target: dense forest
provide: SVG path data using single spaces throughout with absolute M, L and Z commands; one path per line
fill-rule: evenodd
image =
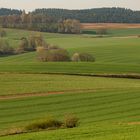
M 32 13 L 39 14 L 46 14 L 50 16 L 55 18 L 56 19 L 61 19 L 59 18 L 66 19 L 76 19 L 83 23 L 111 23 L 140 23 L 140 11 L 133 11 L 129 9 L 121 8 L 96 8 L 94 9 L 76 10 L 57 9 L 37 9 Z
M 37 9 L 32 12 L 34 14 L 41 14 L 46 15 L 46 14 L 51 17 L 52 17 L 56 20 L 65 19 L 76 19 L 83 23 L 90 23 L 94 22 L 97 23 L 102 22 L 109 23 L 107 22 L 116 23 L 140 23 L 140 11 L 134 11 L 129 9 L 121 8 L 97 8 L 93 9 L 89 9 L 77 10 L 57 9 Z M 20 10 L 11 9 L 1 8 L 0 11 L 0 16 L 7 15 L 19 15 L 23 12 Z
M 19 15 L 23 12 L 20 10 L 13 9 L 1 8 L 0 11 L 0 16 L 4 16 L 13 15 L 17 14 L 15 15 Z

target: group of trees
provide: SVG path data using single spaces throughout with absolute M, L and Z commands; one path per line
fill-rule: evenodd
M 79 21 L 78 20 L 68 19 L 60 20 L 56 20 L 56 19 L 51 17 L 46 14 L 39 13 L 41 14 L 29 13 L 27 15 L 25 11 L 24 11 L 20 14 L 19 14 L 0 16 L 0 25 L 5 28 L 16 28 L 32 30 L 44 32 L 52 32 L 69 33 L 80 33 L 80 28 L 81 26 Z
M 19 45 L 16 49 L 15 52 L 17 54 L 28 52 L 32 51 L 36 51 L 36 48 L 39 46 L 44 46 L 45 48 L 46 44 L 42 36 L 43 35 L 37 34 L 39 35 L 30 35 L 28 38 L 24 37 L 21 38 Z
M 140 23 L 140 11 L 134 11 L 129 9 L 121 8 L 101 8 L 89 9 L 77 10 L 57 9 L 37 9 L 34 11 L 27 14 L 24 11 L 12 9 L 1 8 L 0 11 L 0 23 L 3 27 L 22 28 L 34 30 L 44 31 L 55 32 L 61 31 L 60 32 L 65 31 L 60 28 L 63 21 L 67 23 L 66 19 L 75 19 L 83 23 Z M 59 26 L 59 30 L 58 28 Z
M 77 20 L 65 19 L 67 20 L 60 20 L 58 23 L 58 32 L 61 33 L 75 33 L 79 34 L 81 30 L 81 26 L 79 21 Z
M 70 33 L 80 33 L 80 22 L 85 23 L 140 23 L 140 11 L 133 11 L 129 9 L 121 8 L 98 8 L 94 9 L 76 10 L 56 9 L 36 9 L 35 11 L 27 13 L 27 15 L 25 11 L 2 8 L 1 10 L 0 8 L 0 24 L 2 27 L 9 28 L 19 28 L 23 29 L 34 30 L 44 32 L 49 32 Z
M 49 47 L 44 48 L 46 47 L 38 47 L 37 50 L 37 56 L 39 61 L 44 62 L 55 62 L 62 61 L 60 62 L 65 61 L 70 61 L 70 57 L 68 52 L 67 51 L 67 50 L 60 48 L 56 46 L 52 46 L 52 44 L 50 48 L 50 45 L 47 46 Z
M 51 46 L 51 48 L 49 44 L 47 48 L 41 47 L 37 47 L 37 57 L 39 61 L 44 62 L 67 62 L 71 61 L 76 62 L 94 62 L 95 60 L 95 58 L 91 55 L 87 53 L 76 53 L 72 55 L 72 56 L 71 58 L 67 50 L 62 48 L 60 48 L 56 46 Z
M 48 44 L 45 40 L 41 34 L 31 35 L 28 38 L 24 37 L 21 38 L 19 44 L 19 46 L 15 48 L 11 47 L 8 42 L 5 38 L 2 38 L 6 35 L 6 31 L 4 30 L 0 30 L 0 56 L 14 55 L 28 52 L 35 51 L 37 52 L 37 57 L 39 61 L 44 62 L 55 62 L 62 61 L 60 62 L 67 61 L 71 61 L 75 62 L 84 61 L 95 61 L 94 57 L 92 55 L 85 53 L 76 53 L 71 57 L 66 49 L 61 48 L 55 45 Z
M 8 40 L 6 40 L 5 38 L 1 38 L 4 36 L 2 36 L 0 36 L 0 55 L 2 56 L 9 55 L 14 55 L 28 52 L 32 51 L 36 51 L 37 47 L 40 46 L 46 47 L 47 45 L 43 37 L 41 36 L 43 35 L 38 34 L 36 35 L 31 35 L 28 37 L 29 38 L 23 37 L 20 39 L 18 47 L 14 48 L 10 46 Z M 0 35 L 3 33 L 3 35 L 7 34 L 6 33 L 5 30 L 0 30 Z
M 70 56 L 68 51 L 65 49 L 59 47 L 55 45 L 51 45 L 46 43 L 45 44 L 44 46 L 44 42 L 43 44 L 37 47 L 36 49 L 37 53 L 37 57 L 39 61 L 44 62 L 56 62 L 61 61 L 59 62 L 70 61 L 76 62 L 83 61 L 89 61 L 94 62 L 95 60 L 95 58 L 91 55 L 87 53 L 76 53 L 72 55 L 72 57 Z

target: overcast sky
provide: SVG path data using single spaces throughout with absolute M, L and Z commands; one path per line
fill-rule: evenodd
M 140 0 L 0 0 L 0 7 L 13 8 L 17 9 L 21 9 L 32 10 L 38 8 L 59 8 L 76 9 L 92 8 L 101 7 L 122 7 L 129 8 L 135 10 L 140 10 Z

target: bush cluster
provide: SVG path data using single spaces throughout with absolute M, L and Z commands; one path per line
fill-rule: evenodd
M 74 115 L 73 114 L 69 114 L 65 116 L 64 125 L 66 128 L 73 128 L 77 126 L 78 124 L 79 119 Z
M 42 35 L 38 34 L 40 35 L 32 35 L 28 38 L 24 37 L 21 38 L 19 46 L 15 49 L 9 46 L 9 44 L 6 40 L 0 39 L 0 55 L 4 55 L 19 54 L 32 51 L 36 51 L 37 53 L 37 59 L 42 62 L 66 62 L 70 61 L 77 62 L 83 61 L 88 62 L 90 61 L 91 62 L 95 61 L 95 58 L 91 55 L 87 53 L 76 53 L 71 57 L 66 49 L 60 48 L 58 46 L 54 45 L 47 44 L 44 39 Z
M 81 62 L 79 61 L 83 62 L 81 61 L 85 62 L 83 61 L 88 62 L 94 62 L 95 60 L 95 58 L 91 55 L 87 53 L 77 53 L 73 54 L 73 55 L 71 59 L 73 62 Z
M 66 61 L 66 62 L 70 61 L 77 62 L 94 62 L 95 60 L 95 58 L 91 55 L 87 53 L 77 53 L 73 54 L 73 55 L 71 58 L 67 50 L 60 48 L 57 46 L 53 45 L 49 45 L 46 47 L 41 47 L 43 46 L 37 47 L 37 57 L 39 61 L 44 62 L 60 62 L 58 61 L 62 62 Z
M 19 134 L 31 132 L 35 132 L 43 130 L 52 130 L 62 128 L 72 128 L 77 127 L 79 123 L 79 119 L 74 115 L 72 114 L 68 114 L 70 115 L 66 115 L 64 119 L 64 121 L 62 121 L 52 118 L 54 117 L 49 117 L 42 119 L 34 121 L 23 127 L 18 127 L 20 128 L 16 127 L 11 128 L 8 130 L 6 130 L 1 133 L 0 132 L 0 136 L 5 136 Z
M 62 122 L 54 119 L 50 117 L 50 118 L 45 119 L 34 122 L 30 124 L 25 127 L 25 130 L 30 131 L 36 131 L 44 129 L 53 129 L 58 128 L 62 126 Z
M 38 59 L 42 62 L 51 62 L 66 61 L 70 61 L 70 57 L 68 52 L 67 51 L 67 50 L 60 48 L 56 46 L 48 45 L 49 46 L 45 48 L 43 47 L 38 47 L 37 50 Z
M 67 115 L 66 114 L 64 121 L 60 121 L 56 119 L 55 119 L 52 117 L 47 118 L 33 122 L 29 124 L 25 127 L 25 131 L 37 131 L 47 129 L 51 129 L 66 128 L 72 128 L 77 127 L 79 120 L 75 115 L 71 114 Z
M 46 44 L 42 36 L 43 35 L 32 35 L 28 38 L 22 37 L 19 45 L 15 52 L 17 53 L 15 54 L 25 53 L 26 52 L 35 51 L 38 45 L 39 46 L 45 46 Z

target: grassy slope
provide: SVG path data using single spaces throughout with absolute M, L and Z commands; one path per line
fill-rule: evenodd
M 71 54 L 75 52 L 86 52 L 90 53 L 94 55 L 96 59 L 96 63 L 43 63 L 37 62 L 35 53 L 30 53 L 14 56 L 12 56 L 0 58 L 0 65 L 1 67 L 0 72 L 28 72 L 32 73 L 32 72 L 36 73 L 41 72 L 51 72 L 58 73 L 56 72 L 71 73 L 139 73 L 140 55 L 139 56 L 140 49 L 139 45 L 140 43 L 140 39 L 138 38 L 117 38 L 119 37 L 113 38 L 95 38 L 82 36 L 55 34 L 43 33 L 45 38 L 46 40 L 47 38 L 48 43 L 56 44 L 62 47 L 67 49 L 70 53 Z M 24 36 L 30 36 L 28 35 L 33 33 L 32 32 L 17 30 L 8 29 L 8 36 L 9 40 L 14 47 L 18 46 L 19 39 Z M 135 32 L 135 28 L 134 31 L 132 32 Z M 115 35 L 115 30 L 114 33 Z
M 107 35 L 110 36 L 116 36 L 120 37 L 127 36 L 136 36 L 140 34 L 140 28 L 129 28 L 127 29 L 108 29 L 107 31 Z M 92 29 L 86 30 L 87 29 L 83 30 L 83 32 L 93 35 L 97 34 L 96 33 L 96 30 Z
M 49 115 L 52 115 L 58 118 L 62 119 L 65 114 L 69 113 L 73 113 L 77 115 L 80 119 L 80 126 L 74 129 L 68 129 L 52 131 L 35 133 L 27 134 L 16 136 L 0 137 L 0 140 L 8 140 L 12 139 L 16 140 L 20 139 L 23 140 L 27 140 L 31 139 L 36 140 L 49 140 L 72 139 L 89 140 L 95 138 L 95 140 L 101 139 L 105 138 L 111 140 L 116 136 L 116 140 L 121 140 L 125 138 L 131 139 L 133 135 L 136 140 L 140 137 L 138 131 L 140 130 L 140 126 L 135 124 L 133 125 L 128 125 L 128 123 L 133 122 L 139 122 L 140 108 L 140 94 L 139 96 L 140 88 L 140 80 L 124 79 L 98 78 L 86 77 L 57 76 L 41 75 L 14 75 L 7 74 L 7 76 L 2 75 L 1 82 L 5 81 L 9 90 L 13 85 L 13 89 L 23 91 L 24 88 L 30 92 L 34 91 L 35 89 L 38 90 L 42 89 L 43 92 L 53 89 L 58 90 L 65 89 L 69 89 L 73 90 L 82 88 L 87 89 L 92 88 L 95 91 L 88 91 L 84 90 L 80 93 L 67 93 L 60 95 L 49 95 L 45 97 L 32 97 L 17 99 L 1 100 L 0 103 L 0 129 L 6 129 L 12 126 L 20 126 L 24 125 L 32 120 Z M 12 84 L 12 79 L 15 81 Z M 7 89 L 2 86 L 6 91 Z M 58 87 L 55 86 L 56 83 Z M 11 90 L 15 93 L 17 92 Z M 58 85 L 58 81 L 60 82 Z M 18 85 L 16 88 L 16 84 Z M 46 86 L 45 88 L 44 83 Z
M 77 76 L 54 75 L 38 74 L 1 74 L 0 77 L 0 88 L 1 90 L 0 95 L 8 95 L 30 93 L 46 93 L 52 91 L 56 92 L 54 91 L 77 90 L 84 90 L 88 89 L 95 90 L 107 90 L 112 89 L 116 90 L 118 88 L 128 88 L 126 87 L 133 88 L 140 87 L 140 82 L 139 80 L 135 80 L 135 83 L 133 80 L 125 79 L 102 78 L 101 78 Z
M 105 139 L 110 140 L 139 140 L 140 136 L 139 134 L 140 126 L 135 124 L 131 125 L 128 125 L 129 122 L 139 122 L 140 110 L 140 98 L 139 94 L 140 90 L 140 80 L 124 79 L 100 78 L 84 77 L 55 75 L 31 74 L 2 74 L 0 77 L 0 83 L 1 95 L 23 93 L 42 93 L 50 91 L 72 90 L 83 89 L 82 93 L 78 94 L 74 93 L 70 93 L 59 95 L 49 95 L 46 97 L 31 97 L 20 99 L 0 100 L 0 128 L 1 130 L 9 128 L 12 126 L 21 126 L 30 121 L 44 116 L 51 115 L 62 118 L 66 113 L 75 113 L 80 119 L 80 126 L 74 129 L 65 129 L 54 131 L 42 132 L 19 135 L 16 136 L 0 137 L 0 140 L 62 140 L 66 139 L 77 140 L 101 140 Z M 70 73 L 140 73 L 140 58 L 139 54 L 140 50 L 139 46 L 140 42 L 140 38 L 94 38 L 85 36 L 65 35 L 43 33 L 49 43 L 53 43 L 68 49 L 70 53 L 80 51 L 89 52 L 97 58 L 96 63 L 41 63 L 36 61 L 36 53 L 31 53 L 8 57 L 0 58 L 0 72 L 8 72 L 41 73 L 51 72 Z M 8 38 L 12 46 L 16 47 L 20 38 L 29 35 L 31 32 L 16 30 L 9 30 Z M 86 89 L 94 89 L 90 92 L 84 90 Z M 123 32 L 123 36 L 127 36 Z

